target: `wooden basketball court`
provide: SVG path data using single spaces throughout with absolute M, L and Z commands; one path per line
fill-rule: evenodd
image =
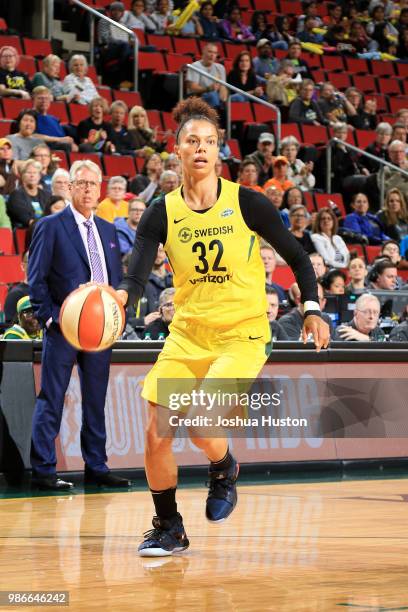
M 178 499 L 191 546 L 185 553 L 169 558 L 143 559 L 137 556 L 137 546 L 144 531 L 150 528 L 153 507 L 147 492 L 78 494 L 0 500 L 0 590 L 70 591 L 70 610 L 133 611 L 205 612 L 254 611 L 301 612 L 408 610 L 408 483 L 406 479 L 286 484 L 240 485 L 238 507 L 227 522 L 218 526 L 209 525 L 204 518 L 205 489 L 180 489 Z

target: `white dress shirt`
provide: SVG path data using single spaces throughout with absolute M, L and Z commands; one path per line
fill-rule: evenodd
M 90 259 L 87 235 L 88 230 L 84 224 L 87 220 L 71 203 L 70 207 L 76 222 L 88 257 L 89 265 L 92 272 L 92 268 Z M 92 222 L 93 230 L 98 250 L 99 255 L 101 259 L 103 271 L 104 283 L 109 284 L 108 275 L 104 252 L 102 242 L 100 238 L 98 230 L 94 220 L 93 212 L 90 218 Z M 91 276 L 91 282 L 93 279 Z

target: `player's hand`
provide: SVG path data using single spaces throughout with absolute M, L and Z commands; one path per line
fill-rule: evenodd
M 304 321 L 302 332 L 302 337 L 304 345 L 307 341 L 307 338 L 310 333 L 313 337 L 313 339 L 317 353 L 323 348 L 327 348 L 330 338 L 330 330 L 329 326 L 320 316 L 314 315 L 308 315 Z
M 127 306 L 126 305 L 128 301 L 128 292 L 124 290 L 120 289 L 115 291 L 116 295 L 116 296 L 119 302 L 122 303 L 123 306 Z

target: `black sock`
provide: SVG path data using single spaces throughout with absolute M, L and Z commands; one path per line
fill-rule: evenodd
M 163 519 L 168 519 L 176 515 L 177 513 L 176 492 L 176 488 L 171 488 L 161 491 L 155 491 L 150 489 L 152 495 L 155 508 L 157 516 Z
M 224 471 L 229 469 L 231 466 L 233 462 L 233 458 L 229 451 L 229 447 L 224 457 L 219 461 L 215 462 L 211 461 L 210 466 L 211 469 L 214 470 Z

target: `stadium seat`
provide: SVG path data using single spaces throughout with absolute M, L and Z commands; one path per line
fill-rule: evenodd
M 48 113 L 56 117 L 60 120 L 61 123 L 69 123 L 69 117 L 67 109 L 66 104 L 65 102 L 60 102 L 56 101 L 58 102 L 52 102 L 49 109 Z
M 6 298 L 8 293 L 9 288 L 7 284 L 0 284 L 0 311 L 4 311 L 4 307 Z
M 400 84 L 400 80 L 397 78 L 390 78 L 378 77 L 378 84 L 379 92 L 386 95 L 400 95 L 401 93 Z
M 360 148 L 365 149 L 366 147 L 374 142 L 376 134 L 375 131 L 371 130 L 355 130 L 354 135 L 355 133 L 356 145 Z
M 101 160 L 100 156 L 96 153 L 71 152 L 70 154 L 70 158 L 71 164 L 78 160 L 88 159 L 88 160 L 92 161 L 99 166 L 102 171 L 103 171 Z
M 112 92 L 115 101 L 120 100 L 126 104 L 130 110 L 133 106 L 143 106 L 141 97 L 139 92 L 133 92 L 114 90 Z
M 302 136 L 301 134 L 299 125 L 296 123 L 284 123 L 281 127 L 281 137 L 282 139 L 288 136 L 293 136 L 300 142 L 302 142 Z
M 174 132 L 177 130 L 178 125 L 174 119 L 171 112 L 162 111 L 161 113 L 162 119 L 162 124 L 166 130 L 170 130 Z
M 112 91 L 110 87 L 101 85 L 97 85 L 96 88 L 98 92 L 99 96 L 103 97 L 108 103 L 110 105 L 111 105 L 113 100 L 112 97 Z
M 316 208 L 314 198 L 314 194 L 311 192 L 305 191 L 307 192 L 303 192 L 304 200 L 305 198 L 306 206 L 307 210 L 310 214 L 316 211 Z
M 191 38 L 173 37 L 173 42 L 174 52 L 178 54 L 188 54 L 194 56 L 194 57 L 200 53 L 200 51 L 195 38 Z
M 342 72 L 345 68 L 344 64 L 343 57 L 339 55 L 321 55 L 322 68 L 330 72 Z
M 231 176 L 230 169 L 227 163 L 223 162 L 222 167 L 222 171 L 221 176 L 227 180 L 232 180 Z
M 366 245 L 365 248 L 367 259 L 367 263 L 371 264 L 380 254 L 381 248 L 381 246 L 373 245 Z
M 386 76 L 390 77 L 391 76 L 395 76 L 394 63 L 395 62 L 389 61 L 371 60 L 371 73 L 375 76 L 383 77 Z
M 163 128 L 161 118 L 160 111 L 152 109 L 146 111 L 149 122 L 151 128 L 156 128 L 156 127 L 160 130 L 164 129 Z
M 408 98 L 407 96 L 403 96 L 397 97 L 398 96 L 393 96 L 389 98 L 389 104 L 391 113 L 394 114 L 400 110 L 404 108 L 408 108 Z
M 259 123 L 273 123 L 276 119 L 276 115 L 275 111 L 261 104 L 253 103 L 252 106 L 254 114 L 255 121 Z
M 239 54 L 240 53 L 244 51 L 248 51 L 247 45 L 243 44 L 235 44 L 227 42 L 225 42 L 224 45 L 225 53 L 225 57 L 234 60 Z
M 166 68 L 163 55 L 158 52 L 144 52 L 140 51 L 139 54 L 139 71 L 153 71 L 166 72 Z
M 133 157 L 125 155 L 118 156 L 104 155 L 103 160 L 106 175 L 111 176 L 118 176 L 133 177 L 136 173 L 136 169 Z
M 37 66 L 35 58 L 31 56 L 23 55 L 22 55 L 19 62 L 18 69 L 28 74 L 28 75 L 31 79 L 37 71 Z
M 296 279 L 293 273 L 291 268 L 288 266 L 276 266 L 276 267 L 273 273 L 273 282 L 281 286 L 286 290 L 290 288 L 292 284 L 296 282 Z
M 302 124 L 301 128 L 303 136 L 303 142 L 308 144 L 319 145 L 327 143 L 328 139 L 328 134 L 326 126 L 319 126 Z
M 23 38 L 23 44 L 26 55 L 30 55 L 36 57 L 43 57 L 43 58 L 52 53 L 52 48 L 50 40 Z
M 0 283 L 15 283 L 22 282 L 25 276 L 22 268 L 20 255 L 2 255 L 0 258 Z
M 366 97 L 369 99 L 375 99 L 377 102 L 377 113 L 387 112 L 388 110 L 388 105 L 387 100 L 389 100 L 388 96 L 384 95 L 384 93 L 371 93 Z
M 7 31 L 8 27 L 5 19 L 1 17 L 0 20 L 0 31 Z
M 353 75 L 353 80 L 354 86 L 361 90 L 364 94 L 365 93 L 377 92 L 376 82 L 376 78 L 369 74 L 363 76 L 357 75 Z
M 285 15 L 300 15 L 303 13 L 302 6 L 302 2 L 297 0 L 279 0 L 280 8 L 280 12 Z
M 165 51 L 169 53 L 173 53 L 173 48 L 172 37 L 168 35 L 162 35 L 148 34 L 147 37 L 148 44 L 156 47 L 158 51 Z
M 251 106 L 248 102 L 231 102 L 231 122 L 250 122 L 254 119 Z
M 60 161 L 58 163 L 59 167 L 65 169 L 65 170 L 69 170 L 69 165 L 67 157 L 67 153 L 63 150 L 53 150 L 51 155 L 58 157 Z
M 13 236 L 12 230 L 7 228 L 0 228 L 0 255 L 11 255 L 15 253 L 14 245 Z
M 87 76 L 92 80 L 95 85 L 99 85 L 99 81 L 97 73 L 95 66 L 91 65 L 88 65 L 88 67 Z
M 365 59 L 346 57 L 346 65 L 349 73 L 356 75 L 365 75 L 369 73 L 369 68 L 367 60 Z
M 5 137 L 11 134 L 10 133 L 10 132 L 13 122 L 12 120 L 0 120 L 0 137 Z
M 191 62 L 191 58 L 189 56 L 178 54 L 170 53 L 164 56 L 167 64 L 167 70 L 173 73 L 177 73 L 187 64 Z
M 397 62 L 395 65 L 397 74 L 399 77 L 406 78 L 408 77 L 408 63 L 403 63 Z
M 228 139 L 226 142 L 230 148 L 232 156 L 237 159 L 240 160 L 242 159 L 242 155 L 239 143 L 240 142 L 236 139 Z
M 79 122 L 89 117 L 89 113 L 88 106 L 72 103 L 68 105 L 70 118 L 73 125 L 78 125 Z
M 16 35 L 0 35 L 0 47 L 5 46 L 11 46 L 15 48 L 21 56 L 22 53 L 23 55 L 23 51 L 21 43 L 20 37 Z
M 255 10 L 269 11 L 273 14 L 278 13 L 280 12 L 279 8 L 278 8 L 276 0 L 253 0 L 253 5 Z
M 326 207 L 330 207 L 330 202 L 334 203 L 339 209 L 343 218 L 346 215 L 346 211 L 343 200 L 342 194 L 338 193 L 333 193 L 329 194 L 325 193 L 315 193 L 315 199 L 317 210 Z
M 15 119 L 23 109 L 32 109 L 32 100 L 25 100 L 18 98 L 2 98 L 2 101 L 4 117 L 8 119 Z
M 328 80 L 332 83 L 335 88 L 341 91 L 343 91 L 350 87 L 352 83 L 350 75 L 345 72 L 341 72 L 337 73 L 331 73 L 327 75 Z
M 23 228 L 16 228 L 18 229 L 14 229 L 14 236 L 15 252 L 21 255 L 26 251 L 27 247 L 27 229 Z

